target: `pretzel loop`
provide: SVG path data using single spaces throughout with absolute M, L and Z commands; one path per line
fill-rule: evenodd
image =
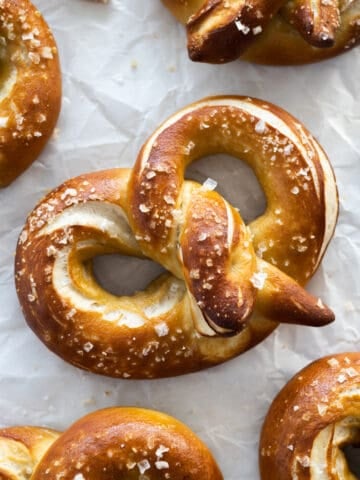
M 332 170 L 323 151 L 306 130 L 293 118 L 271 104 L 243 97 L 213 97 L 189 106 L 165 122 L 144 145 L 133 170 L 119 169 L 89 174 L 70 180 L 49 194 L 30 215 L 19 240 L 16 258 L 16 280 L 18 293 L 27 323 L 50 349 L 77 366 L 103 374 L 120 377 L 149 378 L 181 374 L 225 361 L 261 341 L 281 322 L 320 326 L 333 321 L 333 313 L 301 287 L 314 273 L 331 237 L 337 218 L 337 192 Z M 226 152 L 245 160 L 253 169 L 265 191 L 268 202 L 266 212 L 247 227 L 236 210 L 206 183 L 202 185 L 184 179 L 185 167 L 202 155 Z M 150 258 L 162 264 L 169 272 L 152 282 L 146 289 L 131 296 L 115 297 L 99 286 L 91 270 L 91 258 L 103 253 L 116 253 Z

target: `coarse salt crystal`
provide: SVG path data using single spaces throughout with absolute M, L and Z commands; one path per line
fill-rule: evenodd
M 40 63 L 40 59 L 41 59 L 39 54 L 31 52 L 29 54 L 29 59 L 33 62 L 31 63 L 38 64 Z
M 261 134 L 263 134 L 264 133 L 266 129 L 266 125 L 264 121 L 261 119 L 259 119 L 255 126 L 255 129 L 256 133 Z
M 344 374 L 340 374 L 337 378 L 337 382 L 341 384 L 345 382 L 347 380 L 345 375 Z
M 250 279 L 250 281 L 255 288 L 261 290 L 264 286 L 267 277 L 267 273 L 263 272 L 255 272 Z
M 318 304 L 316 304 L 319 308 L 324 309 L 324 305 L 321 299 L 322 298 L 318 298 L 317 303 Z
M 168 335 L 169 331 L 169 327 L 168 326 L 165 322 L 162 322 L 154 326 L 156 332 L 159 337 L 162 337 Z
M 41 50 L 41 56 L 46 59 L 53 59 L 53 55 L 52 50 L 50 47 L 43 47 Z
M 49 245 L 51 246 L 47 247 L 46 252 L 48 257 L 55 256 L 57 254 L 58 250 L 53 245 Z
M 84 344 L 83 349 L 84 351 L 88 353 L 89 352 L 94 348 L 94 345 L 90 342 L 88 342 Z
M 73 478 L 73 480 L 85 480 L 85 478 L 82 473 L 77 473 Z
M 236 20 L 235 23 L 237 29 L 245 35 L 246 35 L 250 32 L 250 28 L 242 23 L 240 20 Z
M 309 456 L 306 455 L 302 457 L 297 457 L 297 461 L 305 468 L 311 467 L 310 466 L 310 460 Z
M 335 358 L 330 358 L 327 362 L 331 367 L 335 367 L 334 368 L 339 366 L 339 361 Z
M 71 319 L 75 316 L 76 312 L 76 308 L 75 310 L 74 308 L 70 310 L 66 315 L 66 319 L 70 320 Z
M 286 156 L 290 155 L 294 147 L 293 144 L 289 144 L 284 147 L 284 155 Z
M 67 196 L 74 197 L 78 194 L 77 190 L 73 188 L 67 188 L 61 196 L 61 198 L 62 200 L 66 198 Z
M 151 466 L 148 460 L 145 459 L 137 463 L 137 466 L 141 475 L 145 473 L 145 471 L 151 468 Z
M 208 191 L 210 191 L 215 190 L 218 184 L 215 180 L 211 178 L 207 178 L 203 184 L 202 185 L 202 189 Z
M 200 273 L 199 269 L 191 269 L 190 272 L 190 278 L 195 279 L 199 279 L 200 277 Z
M 326 415 L 324 414 L 326 413 L 328 409 L 328 405 L 321 403 L 317 405 L 317 408 L 320 416 Z
M 160 459 L 161 458 L 163 457 L 163 454 L 169 452 L 170 449 L 169 448 L 164 446 L 161 444 L 157 449 L 155 453 L 156 457 Z
M 139 206 L 139 210 L 143 213 L 147 213 L 150 212 L 150 208 L 148 207 L 144 204 L 140 204 Z
M 24 229 L 21 233 L 21 234 L 19 238 L 19 243 L 22 244 L 27 241 L 28 236 L 28 232 L 25 230 Z
M 165 461 L 156 461 L 155 463 L 155 467 L 159 470 L 168 469 L 169 467 L 169 463 Z
M 39 114 L 37 119 L 38 123 L 42 123 L 46 121 L 47 118 L 46 115 L 42 114 Z
M 174 205 L 175 203 L 175 202 L 174 198 L 169 195 L 165 195 L 164 197 L 164 201 L 169 205 Z
M 358 375 L 357 370 L 352 367 L 350 367 L 344 370 L 347 375 L 351 378 L 353 378 L 357 376 Z
M 30 33 L 25 33 L 21 35 L 22 40 L 26 41 L 27 40 L 33 40 L 34 38 L 34 36 L 32 32 L 28 32 Z

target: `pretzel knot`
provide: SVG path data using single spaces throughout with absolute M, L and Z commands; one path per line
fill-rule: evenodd
M 77 366 L 112 376 L 145 377 L 176 375 L 219 363 L 239 354 L 265 338 L 279 322 L 321 326 L 335 319 L 331 311 L 301 287 L 316 270 L 334 230 L 338 210 L 337 193 L 334 176 L 325 153 L 299 122 L 275 106 L 259 100 L 241 97 L 212 97 L 189 106 L 166 121 L 143 146 L 133 170 L 121 169 L 89 174 L 70 180 L 48 195 L 30 215 L 19 240 L 16 258 L 16 279 L 19 298 L 29 325 L 50 349 Z M 244 160 L 252 167 L 266 194 L 268 203 L 266 212 L 247 227 L 236 209 L 215 191 L 208 180 L 203 186 L 183 179 L 186 167 L 201 156 L 224 152 Z M 90 261 L 95 255 L 112 252 L 148 257 L 164 266 L 170 272 L 157 279 L 144 291 L 129 297 L 116 297 L 103 290 L 92 275 Z
M 253 62 L 269 64 L 295 64 L 312 62 L 331 57 L 355 47 L 360 41 L 360 0 L 234 0 L 230 1 L 226 0 L 161 0 L 179 20 L 186 24 L 188 39 L 188 50 L 191 60 L 215 63 L 222 63 L 231 61 L 240 57 Z
M 265 419 L 260 440 L 260 468 L 262 480 L 283 480 L 291 478 L 302 480 L 338 479 L 355 480 L 359 477 L 352 470 L 343 451 L 344 447 L 355 447 L 359 446 L 360 410 L 360 354 L 356 352 L 339 354 L 322 358 L 310 364 L 292 378 L 283 388 L 273 402 Z
M 222 475 L 210 451 L 190 429 L 170 416 L 154 411 L 136 408 L 109 408 L 94 412 L 80 419 L 63 433 L 35 427 L 13 427 L 0 429 L 0 475 L 3 480 L 22 480 L 30 477 L 34 480 L 43 480 L 51 478 L 61 478 L 65 480 L 98 480 L 112 478 L 175 480 L 223 480 Z

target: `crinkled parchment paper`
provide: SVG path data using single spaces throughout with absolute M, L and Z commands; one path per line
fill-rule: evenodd
M 64 92 L 62 111 L 57 133 L 37 162 L 10 187 L 0 192 L 1 210 L 0 235 L 0 424 L 40 424 L 62 429 L 87 412 L 110 405 L 135 405 L 162 410 L 186 422 L 211 448 L 227 480 L 253 480 L 258 478 L 257 453 L 259 433 L 263 418 L 274 395 L 295 372 L 312 360 L 325 354 L 358 349 L 360 333 L 360 213 L 360 102 L 359 98 L 360 48 L 341 57 L 320 64 L 295 68 L 262 67 L 239 62 L 221 66 L 194 64 L 188 60 L 185 48 L 185 31 L 168 13 L 158 0 L 111 0 L 108 5 L 81 0 L 35 0 L 53 29 L 61 54 Z M 77 370 L 49 352 L 26 326 L 20 310 L 14 287 L 13 266 L 16 241 L 27 214 L 44 194 L 71 176 L 98 169 L 132 165 L 140 147 L 158 124 L 179 108 L 206 95 L 232 93 L 259 97 L 276 103 L 304 122 L 328 152 L 336 173 L 341 201 L 340 216 L 336 232 L 321 266 L 308 288 L 335 309 L 337 320 L 333 325 L 320 329 L 283 326 L 257 348 L 217 368 L 178 378 L 155 381 L 132 381 L 108 379 Z M 245 218 L 250 218 L 264 209 L 264 198 L 251 172 L 238 161 L 224 157 L 202 161 L 192 167 L 191 176 L 201 180 L 209 176 L 219 181 L 219 190 L 241 210 Z M 97 261 L 98 274 L 104 284 L 115 291 L 122 292 L 121 270 L 125 272 L 127 287 L 135 289 L 142 285 L 137 279 L 151 273 L 147 262 Z M 127 285 L 130 276 L 134 285 Z

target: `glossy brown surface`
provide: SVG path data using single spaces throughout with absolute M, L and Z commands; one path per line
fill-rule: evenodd
M 165 480 L 170 478 L 176 480 L 222 480 L 222 476 L 216 463 L 208 449 L 190 429 L 170 416 L 154 411 L 135 408 L 110 408 L 92 413 L 81 419 L 62 434 L 34 427 L 19 427 L 0 430 L 0 475 L 9 480 L 24 480 L 30 477 L 34 480 L 61 478 L 65 480 L 82 479 L 133 479 L 146 478 L 150 480 Z
M 48 141 L 53 131 L 60 111 L 61 95 L 61 77 L 57 47 L 51 31 L 38 10 L 27 0 L 5 0 L 0 3 L 0 34 L 5 42 L 1 45 L 4 73 L 0 81 L 0 187 L 4 187 L 10 183 L 28 167 L 39 155 Z
M 286 480 L 291 479 L 306 480 L 337 479 L 356 480 L 356 476 L 350 471 L 342 448 L 347 445 L 359 445 L 360 435 L 360 353 L 345 353 L 326 357 L 314 362 L 295 375 L 285 386 L 274 400 L 266 417 L 262 431 L 260 443 L 260 467 L 262 480 Z
M 16 284 L 19 298 L 28 324 L 50 349 L 72 364 L 97 373 L 124 378 L 151 378 L 183 374 L 220 363 L 241 353 L 264 339 L 280 322 L 319 326 L 332 322 L 335 314 L 301 287 L 315 272 L 333 232 L 337 216 L 337 194 L 334 176 L 325 154 L 307 131 L 292 117 L 269 103 L 243 97 L 213 97 L 189 106 L 166 121 L 144 145 L 133 170 L 117 169 L 88 174 L 69 180 L 45 197 L 30 215 L 19 239 L 16 256 Z M 185 167 L 199 157 L 223 151 L 244 160 L 253 168 L 267 196 L 268 204 L 266 212 L 247 227 L 236 210 L 216 192 L 203 185 L 184 180 Z M 116 253 L 150 258 L 163 265 L 169 272 L 151 283 L 145 290 L 126 297 L 115 297 L 98 286 L 90 262 L 97 254 Z
M 187 28 L 189 56 L 192 60 L 213 63 L 223 63 L 240 58 L 251 62 L 278 65 L 311 63 L 343 53 L 358 45 L 360 41 L 360 0 L 355 0 L 348 2 L 340 0 L 323 1 L 297 0 L 253 0 L 249 1 L 241 0 L 232 1 L 222 0 L 161 0 L 169 9 Z

